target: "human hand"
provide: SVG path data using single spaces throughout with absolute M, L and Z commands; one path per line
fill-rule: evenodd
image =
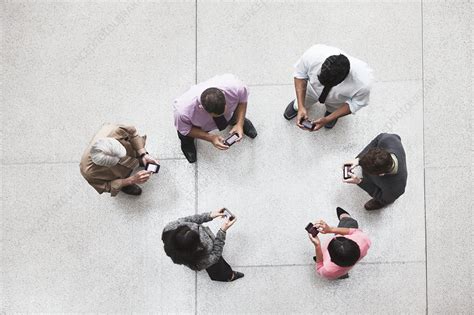
M 142 157 L 143 166 L 144 165 L 145 167 L 148 163 L 159 164 L 159 161 L 151 156 L 152 155 L 146 154 Z
M 315 236 L 315 237 L 311 235 L 313 234 L 309 233 L 308 232 L 308 236 L 310 240 L 316 247 L 319 246 L 320 246 L 320 241 L 318 236 Z
M 221 227 L 221 228 L 223 231 L 227 231 L 227 229 L 228 229 L 236 222 L 237 218 L 235 216 L 231 221 L 229 218 L 225 220 Z
M 243 137 L 244 133 L 243 132 L 243 126 L 237 124 L 230 130 L 230 134 L 233 134 L 235 133 L 240 137 L 235 141 L 240 142 Z
M 226 208 L 220 208 L 220 209 L 213 211 L 212 211 L 210 215 L 213 219 L 217 217 L 222 217 L 226 214 L 224 214 L 224 209 Z
M 315 221 L 314 225 L 318 230 L 320 233 L 325 234 L 330 233 L 332 232 L 331 228 L 325 221 L 321 220 L 320 220 L 316 222 Z
M 308 119 L 307 112 L 305 108 L 303 106 L 300 110 L 299 108 L 298 111 L 296 118 L 296 122 L 297 126 L 301 128 L 302 129 L 309 130 L 305 128 L 304 127 L 301 123 L 304 120 Z
M 224 144 L 224 138 L 218 135 L 213 135 L 212 140 L 213 141 L 211 141 L 214 146 L 215 147 L 220 150 L 226 150 L 230 147 Z
M 142 170 L 130 177 L 131 181 L 131 184 L 140 184 L 144 183 L 149 179 L 152 172 L 148 171 Z
M 349 179 L 343 179 L 343 182 L 351 184 L 360 184 L 362 181 L 362 179 L 361 179 L 352 173 L 349 173 L 350 177 Z
M 313 122 L 314 126 L 312 130 L 312 131 L 316 131 L 320 129 L 329 122 L 327 118 L 325 117 L 323 117 L 318 119 L 314 121 Z
M 350 170 L 352 170 L 359 165 L 359 158 L 355 158 L 355 159 L 345 162 L 344 165 L 351 165 Z

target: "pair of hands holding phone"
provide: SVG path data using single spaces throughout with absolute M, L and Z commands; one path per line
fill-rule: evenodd
M 237 220 L 235 216 L 232 215 L 231 217 L 227 217 L 227 218 L 223 223 L 221 227 L 221 228 L 224 232 L 232 226 L 236 221 Z M 214 220 L 214 218 L 221 217 L 221 218 L 227 216 L 226 211 L 226 209 L 229 214 L 230 212 L 225 208 L 221 208 L 221 209 L 214 211 L 212 211 L 210 215 Z
M 152 173 L 154 172 L 145 170 L 141 170 L 136 173 L 128 178 L 129 183 L 127 184 L 142 184 L 148 181 Z M 146 165 L 150 163 L 155 164 L 159 164 L 159 161 L 148 154 L 145 154 L 142 158 L 143 165 Z
M 313 225 L 319 232 L 320 233 L 324 234 L 331 233 L 333 232 L 331 227 L 324 221 L 322 220 L 318 220 L 320 221 L 313 222 Z M 320 241 L 318 235 L 314 236 L 310 233 L 308 233 L 310 240 L 315 246 L 320 246 Z
M 298 112 L 296 119 L 296 123 L 298 127 L 304 130 L 311 131 L 316 131 L 320 129 L 330 121 L 325 117 L 322 117 L 318 119 L 311 121 L 313 125 L 312 129 L 304 127 L 302 123 L 304 120 L 308 120 L 308 117 L 306 109 L 302 108 L 304 109 L 299 109 Z
M 225 150 L 229 149 L 230 146 L 225 144 L 225 138 L 219 135 L 212 135 L 211 142 L 214 146 L 216 148 L 220 150 Z M 243 126 L 241 126 L 237 124 L 231 129 L 229 133 L 230 135 L 235 134 L 237 134 L 238 138 L 235 142 L 239 142 L 242 140 L 243 136 Z
M 350 165 L 349 171 L 348 175 L 349 173 L 350 178 L 346 179 L 343 179 L 343 182 L 351 184 L 360 184 L 362 181 L 362 179 L 353 174 L 352 170 L 353 171 L 355 167 L 359 166 L 359 158 L 354 159 L 345 163 L 344 162 L 343 169 L 346 165 Z

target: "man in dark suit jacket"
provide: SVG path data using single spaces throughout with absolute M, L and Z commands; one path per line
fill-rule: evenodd
M 406 155 L 399 136 L 395 134 L 381 133 L 370 144 L 366 146 L 356 159 L 348 164 L 352 164 L 351 169 L 359 165 L 362 169 L 363 179 L 359 178 L 352 173 L 350 178 L 344 181 L 348 183 L 356 184 L 368 193 L 373 198 L 364 205 L 366 210 L 375 210 L 380 209 L 387 205 L 392 203 L 405 192 L 407 177 Z

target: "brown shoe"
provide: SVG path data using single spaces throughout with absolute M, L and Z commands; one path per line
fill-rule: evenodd
M 374 199 L 370 199 L 364 206 L 364 208 L 369 211 L 373 210 L 377 210 L 383 208 L 385 205 Z
M 132 185 L 122 187 L 121 190 L 123 192 L 130 195 L 134 195 L 137 196 L 141 194 L 142 193 L 142 189 L 137 185 L 136 184 L 132 184 Z

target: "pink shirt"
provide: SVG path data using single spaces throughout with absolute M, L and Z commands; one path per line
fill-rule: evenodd
M 332 239 L 326 243 L 322 246 L 323 258 L 323 262 L 318 262 L 316 265 L 316 269 L 319 274 L 324 277 L 330 279 L 336 279 L 341 276 L 345 275 L 354 266 L 348 267 L 342 267 L 337 265 L 332 262 L 327 248 L 329 243 Z M 358 229 L 350 228 L 349 230 L 349 234 L 343 236 L 352 240 L 358 244 L 360 251 L 360 256 L 359 261 L 366 256 L 367 252 L 371 245 L 371 242 L 367 235 Z M 334 237 L 341 236 L 343 235 L 337 235 Z
M 190 89 L 181 96 L 174 100 L 173 108 L 174 112 L 175 127 L 182 135 L 186 135 L 190 132 L 192 127 L 197 127 L 207 132 L 218 129 L 211 115 L 201 106 L 200 97 L 203 91 L 212 87 L 220 89 L 224 93 L 226 101 L 226 110 L 224 114 L 225 118 L 229 121 L 232 117 L 235 110 L 239 103 L 247 103 L 248 91 L 246 86 L 235 76 L 231 74 L 225 74 L 216 76 L 206 81 L 191 87 Z

